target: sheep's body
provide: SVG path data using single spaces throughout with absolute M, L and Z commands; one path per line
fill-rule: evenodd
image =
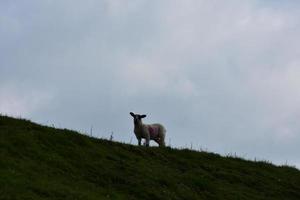
M 137 139 L 138 139 L 139 145 L 141 145 L 141 139 L 145 139 L 146 141 L 146 145 L 149 146 L 150 139 L 151 140 L 153 140 L 161 146 L 165 146 L 165 141 L 164 143 L 166 130 L 161 124 L 152 124 L 146 125 L 148 124 L 143 124 L 140 126 L 135 126 L 134 131 L 135 134 Z
M 138 144 L 141 145 L 141 140 L 144 139 L 146 140 L 146 146 L 149 146 L 150 140 L 153 140 L 161 146 L 165 146 L 165 138 L 166 130 L 163 125 L 157 123 L 153 124 L 143 124 L 141 119 L 147 116 L 143 115 L 136 115 L 132 113 L 130 113 L 134 118 L 134 132 L 138 141 Z

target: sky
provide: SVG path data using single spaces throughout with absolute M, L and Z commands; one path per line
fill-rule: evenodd
M 166 143 L 174 147 L 191 147 L 225 155 L 234 154 L 249 159 L 269 161 L 278 165 L 286 164 L 300 168 L 300 60 L 300 2 L 289 0 L 285 1 L 257 0 L 163 0 L 88 0 L 84 1 L 70 0 L 26 0 L 0 0 L 0 113 L 7 115 L 29 119 L 36 122 L 55 127 L 72 129 L 101 138 L 107 138 L 114 132 L 114 140 L 137 144 L 133 131 L 133 122 L 129 112 L 148 114 L 143 123 L 161 122 L 167 129 Z

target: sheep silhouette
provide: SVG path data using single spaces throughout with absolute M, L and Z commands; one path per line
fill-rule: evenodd
M 146 117 L 146 115 L 143 115 L 135 114 L 132 112 L 130 112 L 130 114 L 133 118 L 134 122 L 134 132 L 138 142 L 139 147 L 141 144 L 141 140 L 144 139 L 145 139 L 146 143 L 146 146 L 149 146 L 150 140 L 153 140 L 161 147 L 165 146 L 165 140 L 166 130 L 163 125 L 159 124 L 160 123 L 150 124 L 143 124 L 142 119 Z

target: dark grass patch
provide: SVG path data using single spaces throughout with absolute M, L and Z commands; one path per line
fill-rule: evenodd
M 181 150 L 168 148 L 141 147 L 92 138 L 70 130 L 53 128 L 39 125 L 26 120 L 0 116 L 0 199 L 144 199 L 223 199 L 273 199 L 300 199 L 300 172 L 295 168 L 287 166 L 275 166 L 268 162 L 253 162 L 234 157 L 222 157 L 217 154 L 202 152 L 197 152 L 186 149 Z

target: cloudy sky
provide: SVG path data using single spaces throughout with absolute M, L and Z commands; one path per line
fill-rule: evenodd
M 19 116 L 47 125 L 87 132 L 93 127 L 93 135 L 99 137 L 108 137 L 113 130 L 115 140 L 136 143 L 133 133 L 133 123 L 129 111 L 147 114 L 146 123 L 160 122 L 167 127 L 167 142 L 176 147 L 192 146 L 196 149 L 200 148 L 225 155 L 231 153 L 251 159 L 257 158 L 279 164 L 286 163 L 300 167 L 300 5 L 299 1 L 255 0 L 163 0 L 88 0 L 84 1 L 64 0 L 0 0 L 0 113 L 15 116 Z

